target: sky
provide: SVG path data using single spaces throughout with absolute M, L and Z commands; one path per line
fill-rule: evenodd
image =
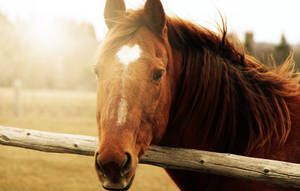
M 216 23 L 220 23 L 220 17 L 218 11 L 226 18 L 229 31 L 237 34 L 242 41 L 246 31 L 250 31 L 254 32 L 254 37 L 255 41 L 260 41 L 278 43 L 283 32 L 290 44 L 300 44 L 300 0 L 207 0 L 161 0 L 164 6 L 166 13 L 171 16 L 178 16 L 216 31 Z M 6 14 L 13 20 L 25 20 L 29 21 L 33 18 L 45 24 L 56 18 L 62 18 L 73 19 L 79 22 L 90 22 L 95 26 L 97 37 L 101 40 L 107 31 L 103 17 L 103 11 L 106 0 L 0 0 L 0 10 Z M 127 8 L 134 9 L 143 6 L 145 0 L 125 0 Z

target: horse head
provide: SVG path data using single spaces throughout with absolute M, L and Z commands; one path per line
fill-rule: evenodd
M 129 188 L 135 174 L 135 170 L 140 157 L 144 154 L 151 144 L 158 143 L 162 138 L 167 126 L 171 102 L 173 82 L 172 52 L 168 40 L 168 35 L 166 23 L 166 16 L 161 3 L 159 0 L 148 0 L 143 9 L 136 11 L 126 11 L 124 0 L 107 0 L 104 13 L 105 21 L 109 31 L 101 45 L 99 59 L 95 67 L 95 71 L 98 77 L 97 118 L 99 137 L 99 147 L 96 153 L 95 164 L 100 181 L 105 189 L 114 190 L 125 190 Z

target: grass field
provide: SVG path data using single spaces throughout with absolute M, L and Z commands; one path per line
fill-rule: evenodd
M 93 167 L 93 157 L 65 154 L 60 154 L 46 153 L 13 147 L 0 146 L 0 191 L 70 191 L 79 191 L 83 190 L 88 191 L 102 190 Z M 89 92 L 70 92 L 66 91 L 32 90 L 23 90 L 21 98 L 21 114 L 17 118 L 14 113 L 14 92 L 10 89 L 0 89 L 0 125 L 63 133 L 80 134 L 94 136 L 98 135 L 95 120 L 95 93 Z M 174 191 L 178 190 L 177 188 L 167 175 L 161 168 L 145 165 L 139 165 L 135 180 L 130 191 Z

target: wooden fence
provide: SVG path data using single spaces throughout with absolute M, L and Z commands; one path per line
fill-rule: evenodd
M 171 148 L 155 146 L 151 146 L 150 148 L 140 161 L 140 163 L 149 164 L 172 169 L 182 169 L 192 171 L 209 173 L 237 178 L 271 183 L 286 187 L 300 188 L 300 164 L 289 163 L 285 162 L 263 159 L 254 158 L 236 155 L 211 152 L 188 149 Z M 93 156 L 98 144 L 97 138 L 88 136 L 63 134 L 54 133 L 0 126 L 0 144 L 19 147 L 47 152 L 64 153 L 79 154 L 84 155 Z

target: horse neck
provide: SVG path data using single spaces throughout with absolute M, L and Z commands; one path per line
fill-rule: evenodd
M 230 113 L 234 113 L 236 109 L 234 104 L 232 107 L 228 107 L 230 95 L 222 95 L 221 91 L 234 91 L 234 89 L 225 86 L 219 87 L 219 83 L 223 80 L 221 75 L 214 76 L 215 72 L 223 73 L 223 71 L 216 68 L 212 68 L 208 65 L 202 65 L 201 63 L 205 57 L 215 57 L 215 55 L 206 55 L 201 49 L 199 52 L 195 51 L 180 52 L 177 50 L 173 50 L 174 64 L 173 68 L 177 68 L 176 79 L 176 88 L 174 89 L 173 102 L 170 113 L 169 125 L 164 139 L 161 144 L 169 146 L 174 146 L 187 148 L 202 149 L 216 151 L 223 151 L 220 145 L 227 147 L 230 143 L 232 137 L 231 134 L 236 134 L 236 132 L 229 128 L 224 129 L 216 128 L 223 126 L 225 127 L 236 126 L 236 120 L 234 115 L 230 117 Z M 221 108 L 221 106 L 226 101 L 226 108 Z M 222 136 L 222 141 L 216 142 L 216 139 L 220 139 Z M 248 138 L 242 138 L 240 142 L 241 143 Z M 190 62 L 198 63 L 196 65 L 190 63 Z M 222 109 L 226 109 L 223 113 Z M 247 145 L 245 141 L 243 145 Z M 182 73 L 177 72 L 182 70 Z

